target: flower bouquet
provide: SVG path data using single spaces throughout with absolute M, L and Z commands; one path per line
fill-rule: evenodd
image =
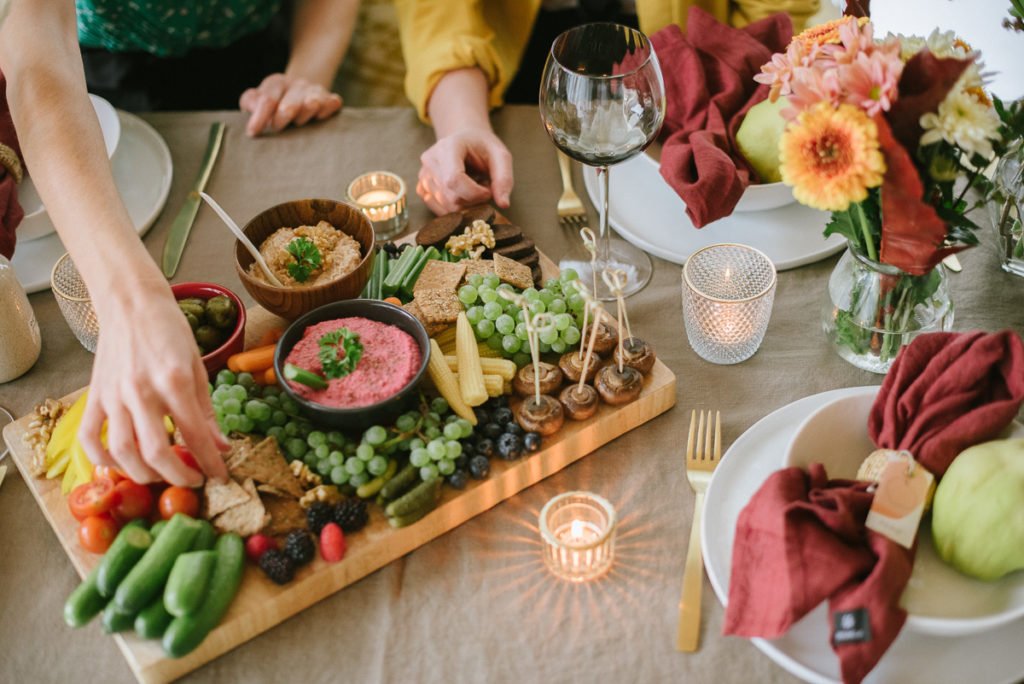
M 950 329 L 954 317 L 941 262 L 950 255 L 977 244 L 977 225 L 967 216 L 969 192 L 993 158 L 1004 152 L 1002 106 L 985 93 L 979 54 L 952 33 L 935 31 L 926 39 L 892 34 L 876 40 L 870 21 L 848 16 L 797 34 L 784 53 L 776 54 L 755 79 L 770 86 L 770 98 L 786 97 L 790 105 L 781 112 L 788 122 L 780 141 L 780 174 L 802 204 L 833 212 L 824 234 L 842 234 L 850 245 L 830 279 L 825 329 L 841 356 L 860 368 L 885 373 L 901 347 L 921 332 Z

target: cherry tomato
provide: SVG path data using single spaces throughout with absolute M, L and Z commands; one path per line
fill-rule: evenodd
M 171 447 L 181 461 L 188 467 L 198 471 L 200 467 L 194 456 L 189 449 L 183 446 L 175 444 Z
M 95 480 L 109 480 L 115 484 L 128 478 L 119 470 L 110 466 L 95 466 L 93 473 Z
M 118 532 L 118 527 L 114 520 L 108 515 L 88 516 L 82 521 L 78 531 L 79 543 L 85 549 L 93 553 L 101 554 L 106 552 L 114 540 Z
M 148 518 L 151 514 L 154 500 L 149 488 L 144 485 L 138 484 L 128 479 L 123 479 L 115 485 L 115 490 L 118 496 L 118 501 L 112 510 L 116 519 L 125 522 L 138 518 Z
M 117 495 L 114 483 L 109 480 L 100 479 L 77 486 L 69 495 L 68 504 L 72 514 L 76 519 L 81 521 L 88 517 L 101 515 L 111 510 L 117 502 Z
M 168 519 L 179 512 L 195 518 L 199 512 L 199 499 L 196 493 L 191 489 L 178 486 L 169 486 L 159 497 L 159 510 L 163 519 Z

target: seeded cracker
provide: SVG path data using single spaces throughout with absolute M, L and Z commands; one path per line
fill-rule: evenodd
M 262 499 L 270 516 L 270 521 L 264 529 L 264 533 L 272 536 L 285 534 L 294 529 L 307 529 L 307 520 L 305 512 L 297 500 L 292 498 L 267 495 Z
M 234 480 L 228 479 L 226 483 L 218 483 L 211 479 L 207 479 L 204 486 L 204 495 L 206 506 L 205 518 L 213 518 L 233 507 L 246 503 L 250 498 L 249 494 Z
M 506 282 L 521 290 L 526 289 L 533 286 L 533 279 L 531 269 L 511 259 L 504 257 L 499 254 L 493 255 L 494 271 L 502 282 Z
M 402 306 L 402 307 L 420 321 L 424 326 L 430 338 L 434 336 L 448 327 L 448 323 L 430 323 L 426 321 L 420 308 L 415 299 Z
M 270 517 L 267 513 L 251 479 L 246 479 L 242 485 L 243 490 L 250 496 L 249 500 L 242 504 L 234 506 L 213 519 L 212 524 L 220 533 L 234 532 L 244 537 L 258 533 L 270 521 Z
M 463 262 L 452 263 L 436 260 L 430 260 L 426 264 L 416 281 L 413 292 L 415 298 L 424 290 L 455 290 L 466 271 L 466 266 Z
M 494 262 L 489 259 L 481 259 L 479 260 L 467 259 L 460 262 L 466 265 L 466 272 L 463 281 L 467 282 L 470 275 L 477 274 L 484 276 L 495 273 Z
M 262 484 L 270 485 L 297 499 L 304 493 L 302 486 L 292 473 L 274 438 L 269 437 L 250 449 L 242 449 L 233 454 L 226 464 L 231 475 L 234 479 L 250 478 Z
M 416 295 L 416 301 L 426 323 L 431 324 L 447 324 L 455 322 L 462 309 L 461 305 L 454 290 L 423 290 Z

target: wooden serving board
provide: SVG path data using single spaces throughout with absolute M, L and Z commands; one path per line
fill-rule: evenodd
M 463 492 L 445 486 L 443 498 L 437 509 L 407 528 L 392 529 L 378 506 L 370 506 L 371 520 L 365 529 L 347 536 L 348 552 L 342 562 L 328 565 L 318 557 L 312 564 L 299 570 L 291 584 L 276 586 L 251 564 L 247 564 L 242 586 L 224 619 L 196 650 L 182 659 L 166 658 L 158 640 L 142 640 L 130 632 L 113 636 L 139 682 L 162 683 L 174 680 L 269 629 L 293 615 L 436 538 L 671 408 L 676 399 L 674 374 L 659 360 L 645 380 L 643 391 L 636 401 L 618 408 L 602 405 L 595 416 L 584 422 L 568 421 L 557 435 L 543 439 L 543 450 L 514 462 L 493 459 L 490 477 L 482 481 L 472 480 Z M 77 541 L 77 524 L 60 492 L 60 480 L 37 479 L 29 474 L 31 452 L 22 441 L 31 417 L 25 417 L 5 427 L 3 434 L 13 459 L 80 576 L 84 577 L 101 557 L 82 550 Z M 256 306 L 247 311 L 247 343 L 259 338 L 269 328 L 285 321 Z M 544 274 L 557 273 L 557 267 L 541 253 Z M 82 389 L 63 399 L 69 401 L 80 395 Z M 98 619 L 87 629 L 99 629 Z

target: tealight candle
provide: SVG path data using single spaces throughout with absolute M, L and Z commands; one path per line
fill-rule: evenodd
M 347 192 L 349 201 L 356 205 L 372 221 L 376 238 L 386 240 L 402 232 L 408 224 L 405 183 L 399 176 L 386 171 L 374 171 L 359 176 L 350 183 Z
M 719 364 L 735 364 L 750 358 L 761 345 L 770 318 L 776 284 L 776 271 L 770 259 L 757 249 L 741 244 L 715 244 L 697 251 L 688 258 L 682 270 L 684 320 L 688 339 L 695 352 L 704 359 Z
M 545 563 L 555 576 L 574 582 L 581 582 L 599 577 L 608 571 L 613 561 L 615 536 L 617 520 L 614 509 L 606 499 L 590 492 L 575 491 L 562 494 L 551 499 L 540 512 L 539 521 Z

